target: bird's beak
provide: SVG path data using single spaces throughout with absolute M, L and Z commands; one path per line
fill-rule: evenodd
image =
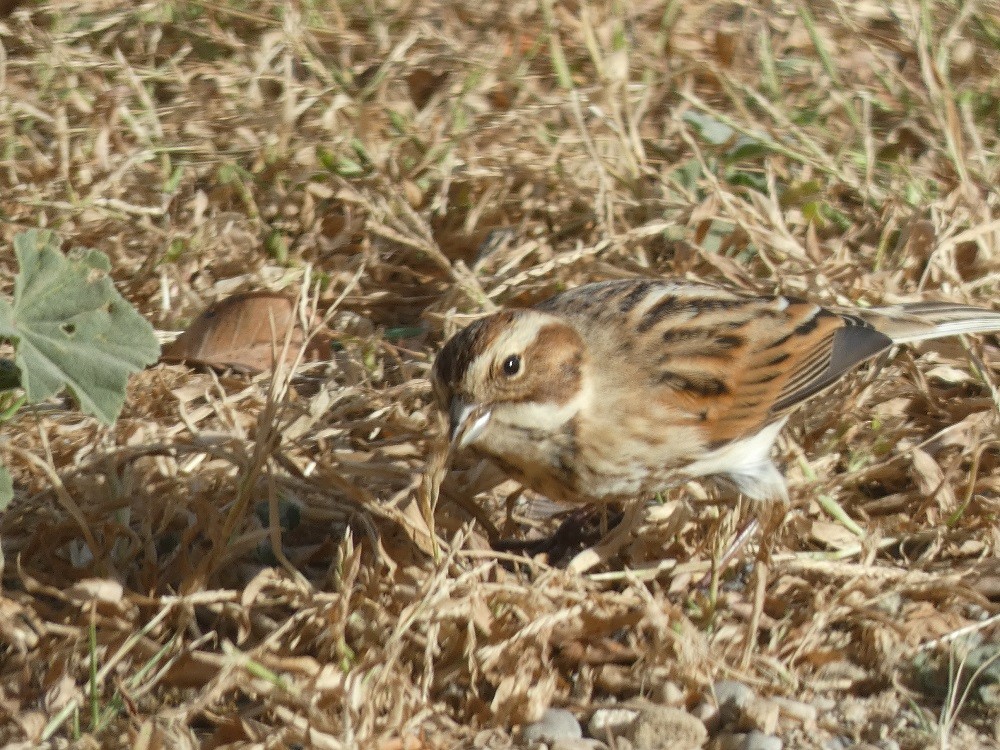
M 491 410 L 481 405 L 467 404 L 459 398 L 452 398 L 449 413 L 450 438 L 453 449 L 461 450 L 472 444 L 482 433 L 486 427 L 491 417 Z

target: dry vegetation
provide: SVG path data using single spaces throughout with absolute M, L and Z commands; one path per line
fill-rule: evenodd
M 791 748 L 821 748 L 833 738 L 894 739 L 902 747 L 994 748 L 998 738 L 997 672 L 974 687 L 960 712 L 947 689 L 971 644 L 990 656 L 1000 610 L 998 395 L 1000 352 L 995 338 L 937 343 L 895 357 L 794 418 L 781 447 L 795 501 L 777 545 L 760 638 L 748 664 L 741 664 L 751 592 L 740 564 L 707 590 L 698 583 L 739 526 L 732 501 L 692 486 L 654 507 L 638 533 L 589 572 L 489 549 L 488 538 L 538 535 L 558 522 L 543 499 L 507 504 L 511 484 L 472 497 L 470 465 L 449 478 L 428 524 L 438 426 L 425 373 L 443 338 L 476 315 L 504 304 L 525 304 L 584 281 L 637 274 L 680 275 L 846 303 L 933 297 L 993 304 L 1000 281 L 1000 10 L 995 2 L 574 2 L 188 1 L 67 3 L 24 3 L 0 25 L 3 245 L 21 228 L 44 226 L 110 255 L 119 289 L 162 331 L 180 330 L 204 305 L 243 289 L 314 289 L 337 342 L 330 363 L 310 363 L 290 382 L 162 364 L 134 377 L 122 419 L 108 430 L 59 401 L 4 423 L 0 458 L 14 473 L 17 498 L 0 521 L 5 564 L 0 592 L 0 745 L 108 747 L 401 747 L 502 746 L 547 705 L 567 706 L 580 716 L 612 701 L 673 695 L 690 708 L 722 677 L 823 707 L 817 722 L 780 721 L 776 731 Z M 13 253 L 0 254 L 1 290 L 13 291 Z

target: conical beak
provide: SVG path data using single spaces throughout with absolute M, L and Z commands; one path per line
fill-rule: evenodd
M 464 449 L 473 443 L 482 433 L 486 427 L 491 417 L 491 411 L 483 406 L 472 404 L 467 404 L 459 398 L 453 398 L 449 409 L 450 437 L 453 449 Z

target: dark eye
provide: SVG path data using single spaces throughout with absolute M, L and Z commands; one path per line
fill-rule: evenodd
M 504 375 L 508 377 L 511 377 L 517 374 L 521 368 L 521 357 L 518 355 L 509 355 L 504 361 L 502 367 Z

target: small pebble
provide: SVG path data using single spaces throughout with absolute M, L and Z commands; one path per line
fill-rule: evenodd
M 575 716 L 567 709 L 549 708 L 543 714 L 540 720 L 528 725 L 523 729 L 522 738 L 526 744 L 531 745 L 542 743 L 552 745 L 560 741 L 581 739 L 583 735 L 581 726 Z
M 957 39 L 951 50 L 951 62 L 958 68 L 964 68 L 970 65 L 975 58 L 976 48 L 975 44 L 967 39 Z
M 757 731 L 753 731 L 747 735 L 741 750 L 783 750 L 783 742 L 779 737 L 761 732 Z
M 603 708 L 595 710 L 588 723 L 588 732 L 589 736 L 603 740 L 609 737 L 617 737 L 623 732 L 625 728 L 633 723 L 639 715 L 639 710 L 630 708 L 614 707 L 616 708 Z
M 756 730 L 765 734 L 773 734 L 777 727 L 780 714 L 778 704 L 770 699 L 766 699 L 754 697 L 744 705 L 737 723 L 738 728 L 750 731 Z
M 726 734 L 719 737 L 717 743 L 718 750 L 783 750 L 783 742 L 779 737 L 756 731 L 748 733 Z
M 669 681 L 664 681 L 659 687 L 655 702 L 662 705 L 671 706 L 683 706 L 685 702 L 685 691 L 680 687 L 674 683 Z
M 626 731 L 625 736 L 636 750 L 699 750 L 708 739 L 708 732 L 702 723 L 682 709 L 671 707 L 651 705 L 641 711 L 639 715 Z
M 897 617 L 904 604 L 902 595 L 897 592 L 887 592 L 878 599 L 874 603 L 875 608 L 882 611 L 890 617 Z
M 713 691 L 720 713 L 720 718 L 723 724 L 735 724 L 739 719 L 747 703 L 754 698 L 754 693 L 749 687 L 742 683 L 734 680 L 720 680 L 713 685 Z
M 721 723 L 718 707 L 711 702 L 707 701 L 702 701 L 691 710 L 691 714 L 705 724 L 708 730 L 713 734 L 718 728 Z
M 770 700 L 777 705 L 781 714 L 802 724 L 807 725 L 815 723 L 818 718 L 818 711 L 815 705 L 792 699 L 778 696 L 774 696 Z
M 550 750 L 608 750 L 608 746 L 603 743 L 594 739 L 584 738 L 582 739 L 567 739 L 557 741 L 551 744 Z

